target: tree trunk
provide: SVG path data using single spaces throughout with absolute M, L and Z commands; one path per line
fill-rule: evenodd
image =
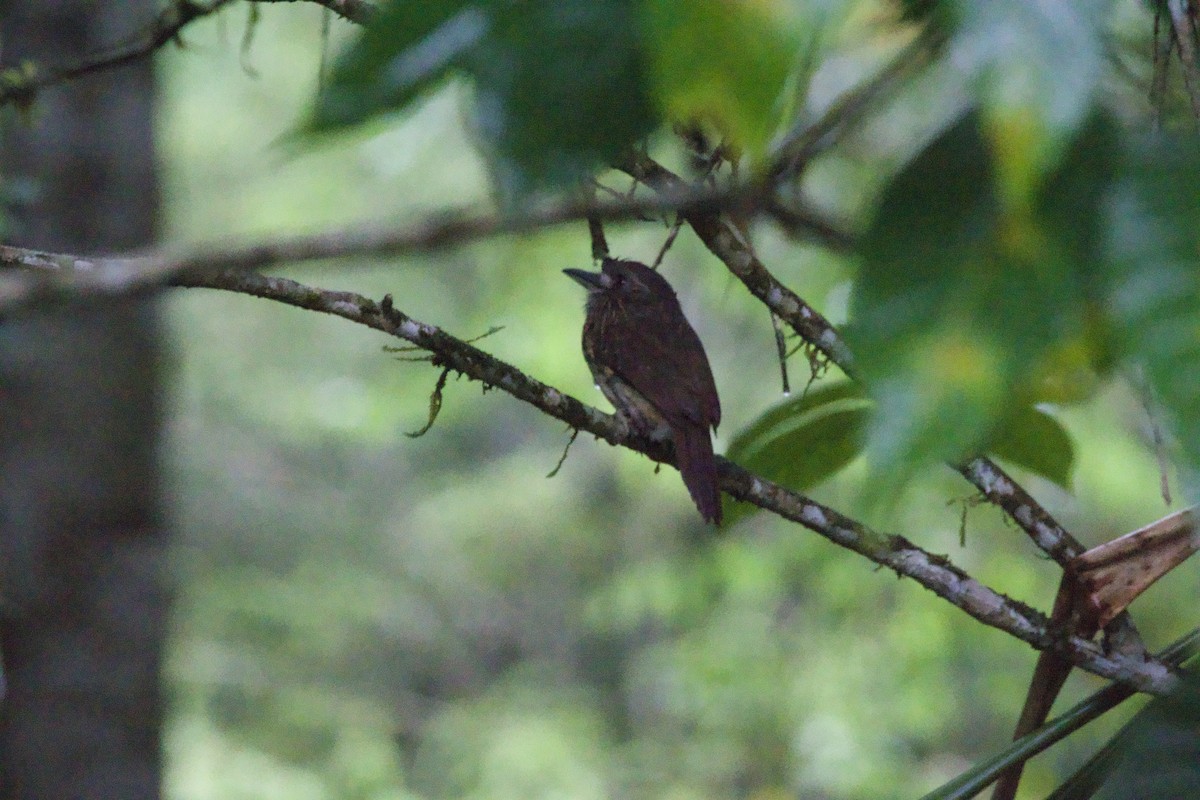
M 151 304 L 143 301 L 64 306 L 0 320 L 0 639 L 8 693 L 0 703 L 0 798 L 154 798 L 160 795 L 162 705 L 159 676 L 167 599 L 162 573 L 163 524 L 160 518 L 156 453 L 159 424 L 157 326 Z M 44 91 L 22 123 L 10 115 L 0 146 L 0 195 L 7 197 L 3 238 L 17 245 L 84 253 L 121 250 L 150 243 L 154 236 L 158 197 L 152 144 L 153 76 L 148 61 Z M 152 18 L 153 0 L 47 0 L 0 3 L 4 67 L 31 61 L 41 65 L 63 64 L 124 39 Z

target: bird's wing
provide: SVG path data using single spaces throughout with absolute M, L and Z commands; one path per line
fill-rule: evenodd
M 667 418 L 684 418 L 707 427 L 717 427 L 721 413 L 715 383 L 700 339 L 679 310 L 660 314 L 652 320 L 632 319 L 618 331 L 609 326 L 603 326 L 597 332 L 601 340 L 598 350 L 606 355 L 607 366 L 617 375 L 633 387 Z

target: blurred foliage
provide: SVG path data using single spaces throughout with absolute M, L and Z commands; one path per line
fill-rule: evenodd
M 993 509 L 972 509 L 969 487 L 935 462 L 989 449 L 1089 545 L 1160 516 L 1158 468 L 1142 394 L 1126 380 L 1137 362 L 1184 466 L 1196 467 L 1197 161 L 1190 140 L 1142 137 L 1152 20 L 1141 2 L 1093 2 L 1061 8 L 1035 2 L 474 2 L 387 3 L 367 31 L 334 24 L 335 65 L 319 94 L 320 11 L 265 5 L 243 68 L 232 14 L 188 28 L 189 49 L 164 55 L 163 155 L 172 242 L 313 230 L 366 218 L 407 222 L 432 212 L 569 184 L 644 136 L 654 156 L 686 173 L 689 160 L 663 123 L 694 115 L 759 159 L 780 127 L 812 122 L 912 36 L 902 14 L 932 14 L 948 36 L 939 57 L 806 169 L 793 189 L 864 236 L 853 258 L 796 242 L 768 223 L 750 227 L 757 255 L 852 338 L 870 393 L 833 381 L 780 401 L 772 332 L 763 310 L 685 228 L 663 264 L 711 356 L 732 457 L 853 514 L 886 486 L 889 514 L 884 523 L 1006 593 L 1047 608 L 1059 576 Z M 502 394 L 450 379 L 436 425 L 416 441 L 438 370 L 394 359 L 373 332 L 247 298 L 190 291 L 168 301 L 177 344 L 171 417 L 171 507 L 181 534 L 173 563 L 181 585 L 170 659 L 169 793 L 178 798 L 705 797 L 911 797 L 940 784 L 1008 738 L 1035 654 L 801 530 L 762 515 L 743 515 L 718 537 L 700 525 L 675 472 L 581 437 L 555 480 L 545 480 L 569 433 Z M 503 324 L 485 348 L 554 386 L 602 406 L 579 352 L 580 297 L 560 269 L 589 263 L 589 241 L 583 224 L 420 255 L 304 269 L 301 280 L 396 299 L 398 308 L 465 338 Z M 1132 609 L 1152 647 L 1192 624 L 1182 612 L 1198 587 L 1190 564 L 1156 584 Z M 1042 797 L 1121 721 L 1102 720 L 1028 766 L 1027 791 Z M 667 234 L 660 224 L 609 226 L 612 252 L 651 262 Z M 346 131 L 324 147 L 283 151 L 274 144 L 297 130 Z
M 357 124 L 381 114 L 403 110 L 450 75 L 461 74 L 471 78 L 475 129 L 491 163 L 496 186 L 506 198 L 520 198 L 539 188 L 561 186 L 590 175 L 598 167 L 611 162 L 667 118 L 681 122 L 710 124 L 749 153 L 760 157 L 782 119 L 786 87 L 807 54 L 797 5 L 783 2 L 692 2 L 688 0 L 548 0 L 533 2 L 447 0 L 425 3 L 390 0 L 339 60 L 305 127 L 310 133 Z
M 1200 242 L 1195 222 L 1200 215 L 1200 147 L 1193 137 L 1181 140 L 1161 139 L 1137 142 L 1129 154 L 1113 199 L 1111 246 L 1114 252 L 1108 267 L 1114 332 L 1123 347 L 1144 367 L 1155 396 L 1168 413 L 1183 456 L 1193 497 L 1197 491 L 1196 474 L 1200 466 L 1200 400 L 1195 389 L 1200 378 L 1200 343 L 1197 339 L 1197 313 L 1200 308 L 1200 274 L 1195 265 Z
M 1067 7 L 1049 8 L 1037 0 L 991 3 L 974 0 L 943 0 L 939 4 L 953 19 L 949 58 L 970 77 L 975 101 L 980 105 L 995 157 L 996 189 L 1008 204 L 1029 201 L 1047 176 L 1054 172 L 1063 152 L 1095 109 L 1096 98 L 1105 74 L 1105 24 L 1115 3 L 1110 0 L 1080 0 Z
M 1193 670 L 1184 673 L 1177 689 L 1170 695 L 1153 699 L 1132 719 L 1088 772 L 1071 783 L 1072 797 L 1088 797 L 1098 783 L 1101 789 L 1095 796 L 1104 800 L 1135 797 L 1147 800 L 1167 800 L 1192 795 L 1200 781 L 1200 681 Z M 1067 796 L 1061 789 L 1058 795 Z
M 804 45 L 802 22 L 794 12 L 800 4 L 777 2 L 690 2 L 686 0 L 646 0 L 642 4 L 643 28 L 642 35 L 652 68 L 653 92 L 663 113 L 674 121 L 711 123 L 735 146 L 758 158 L 763 154 L 780 121 L 786 83 L 809 53 Z
M 474 122 L 483 147 L 489 153 L 497 185 L 508 197 L 520 197 L 535 189 L 578 180 L 599 165 L 614 160 L 622 150 L 650 131 L 653 123 L 634 4 L 626 0 L 545 0 L 529 3 L 441 0 L 429 3 L 389 2 L 337 64 L 327 90 L 322 93 L 309 126 L 315 131 L 360 122 L 381 112 L 401 110 L 452 72 L 472 77 Z
M 852 300 L 853 325 L 847 331 L 879 403 L 869 439 L 881 494 L 887 494 L 917 469 L 987 451 L 1000 422 L 1035 397 L 1040 385 L 1027 386 L 1031 364 L 1043 364 L 1055 343 L 1074 340 L 1086 333 L 1085 316 L 1097 287 L 1090 274 L 1096 270 L 1099 208 L 1097 165 L 1104 169 L 1107 123 L 1097 120 L 1030 201 L 1011 208 L 1000 194 L 1001 175 L 984 136 L 980 118 L 969 114 L 938 138 L 896 178 L 886 192 L 863 244 L 863 262 Z

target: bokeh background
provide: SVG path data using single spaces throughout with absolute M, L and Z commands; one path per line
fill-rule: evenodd
M 438 370 L 385 351 L 386 337 L 341 321 L 241 296 L 177 289 L 163 303 L 172 338 L 168 434 L 169 506 L 176 535 L 170 566 L 178 585 L 168 657 L 167 793 L 178 800 L 472 798 L 902 798 L 931 789 L 1006 742 L 1037 654 L 1027 646 L 975 623 L 938 598 L 795 526 L 754 514 L 719 535 L 701 524 L 675 472 L 582 435 L 551 480 L 570 431 L 499 392 L 451 378 L 438 422 L 419 439 Z M 188 27 L 185 46 L 160 55 L 160 137 L 168 243 L 276 236 L 368 220 L 413 221 L 434 210 L 488 202 L 488 172 L 473 149 L 462 86 L 450 85 L 404 118 L 310 147 L 284 141 L 310 103 L 321 73 L 323 12 L 300 4 L 262 5 L 249 39 L 240 10 Z M 316 286 L 392 296 L 404 312 L 468 339 L 501 325 L 481 346 L 543 381 L 606 409 L 578 350 L 584 297 L 560 269 L 590 264 L 587 229 L 582 224 L 407 257 L 314 265 L 287 274 Z M 1096 544 L 1166 514 L 1145 411 L 1127 385 L 1118 381 L 1085 406 L 1055 411 L 1074 437 L 1078 460 L 1071 493 L 1024 474 L 1026 485 L 1085 543 Z M 685 229 L 663 263 L 710 355 L 725 413 L 718 446 L 782 398 L 768 314 Z M 1054 598 L 1057 570 L 993 510 L 969 504 L 970 486 L 948 469 L 919 478 L 877 524 L 943 554 L 1003 592 L 1045 609 Z M 906 87 L 858 136 L 814 164 L 809 186 L 826 211 L 859 225 L 886 177 L 954 112 L 955 75 L 943 68 Z M 774 273 L 836 322 L 841 320 L 855 263 L 760 225 L 754 243 Z M 870 17 L 831 13 L 821 35 L 828 58 L 813 80 L 813 113 L 878 63 L 888 42 Z M 1152 647 L 1184 632 L 1169 610 L 1198 589 L 1194 568 L 1165 577 L 1133 609 Z M 1131 706 L 1030 764 L 1028 796 L 1041 796 L 1129 716 Z M 651 261 L 668 232 L 660 223 L 611 227 L 614 253 Z M 854 513 L 866 470 L 856 462 L 812 494 Z M 1075 675 L 1063 699 L 1069 702 L 1101 684 Z M 808 366 L 794 358 L 792 383 L 804 386 Z M 351 32 L 335 20 L 329 50 Z M 1131 1 L 1131 30 L 1150 30 Z M 660 156 L 682 162 L 664 137 Z

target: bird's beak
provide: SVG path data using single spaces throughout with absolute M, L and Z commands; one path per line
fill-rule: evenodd
M 592 272 L 576 269 L 564 269 L 563 272 L 584 287 L 590 292 L 595 291 L 603 291 L 609 288 L 611 284 L 611 280 L 608 276 L 601 272 Z

